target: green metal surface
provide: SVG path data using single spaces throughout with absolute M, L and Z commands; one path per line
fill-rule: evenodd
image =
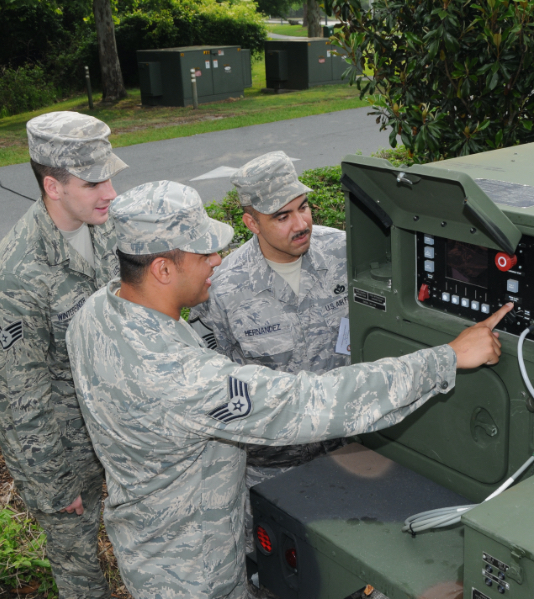
M 192 46 L 185 47 L 151 50 L 139 50 L 137 54 L 140 76 L 142 103 L 148 105 L 175 106 L 187 106 L 193 104 L 193 94 L 191 84 L 191 69 L 195 69 L 198 99 L 200 104 L 243 95 L 244 89 L 251 80 L 251 73 L 243 70 L 251 65 L 242 55 L 241 50 L 238 46 Z M 155 65 L 158 65 L 160 88 L 160 94 L 154 94 L 154 79 Z M 147 64 L 153 65 L 149 73 Z
M 465 599 L 472 599 L 473 589 L 477 589 L 491 599 L 496 599 L 503 595 L 517 599 L 531 599 L 534 585 L 534 537 L 532 530 L 534 519 L 534 477 L 506 491 L 499 496 L 477 507 L 463 516 L 462 521 L 465 525 L 465 572 L 464 595 Z M 488 560 L 483 558 L 489 555 L 501 561 L 510 568 L 505 571 L 501 570 L 510 588 L 503 593 L 499 593 L 498 582 L 492 581 L 491 587 L 486 584 Z M 498 578 L 498 569 L 493 567 L 492 574 Z
M 267 88 L 278 89 L 282 88 L 295 90 L 306 89 L 317 85 L 334 84 L 348 82 L 348 78 L 343 80 L 341 76 L 348 66 L 342 57 L 334 54 L 335 47 L 331 45 L 329 39 L 321 38 L 301 38 L 297 40 L 270 40 L 265 42 L 266 64 L 266 82 Z M 283 53 L 283 56 L 275 56 L 275 53 Z
M 342 163 L 343 171 L 386 211 L 393 220 L 393 226 L 385 229 L 373 214 L 347 193 L 349 264 L 349 298 L 357 288 L 385 297 L 386 312 L 351 301 L 349 306 L 353 362 L 406 353 L 414 349 L 442 344 L 457 336 L 470 323 L 466 319 L 421 305 L 416 299 L 415 238 L 418 231 L 487 247 L 502 249 L 495 239 L 463 205 L 466 196 L 491 218 L 514 248 L 522 235 L 516 223 L 518 211 L 507 206 L 496 206 L 467 174 L 446 169 L 447 162 L 404 169 L 395 168 L 388 161 L 349 155 Z M 474 501 L 482 500 L 525 460 L 532 448 L 534 432 L 533 414 L 527 410 L 528 392 L 522 380 L 517 363 L 517 336 L 500 332 L 503 354 L 500 363 L 491 369 L 484 367 L 475 372 L 462 373 L 453 392 L 432 401 L 401 424 L 379 433 L 362 436 L 363 443 Z M 534 344 L 527 341 L 524 352 L 528 370 L 534 378 Z M 521 210 L 522 228 L 534 226 L 534 206 Z M 396 182 L 401 171 L 413 184 Z M 376 273 L 392 272 L 390 280 L 381 278 Z M 531 168 L 530 184 L 534 185 L 534 172 Z M 527 145 L 525 152 L 530 156 L 533 148 Z M 516 147 L 518 157 L 524 148 Z M 485 154 L 476 158 L 483 163 Z M 492 426 L 497 432 L 491 437 Z

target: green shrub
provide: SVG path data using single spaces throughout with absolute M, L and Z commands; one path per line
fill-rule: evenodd
M 42 593 L 48 592 L 48 597 L 57 596 L 57 589 L 51 573 L 50 563 L 45 557 L 46 535 L 27 513 L 17 513 L 8 507 L 0 510 L 0 584 L 10 588 L 19 588 L 25 586 L 30 586 Z
M 266 29 L 259 15 L 255 12 L 253 4 L 243 3 L 215 2 L 215 0 L 205 0 L 199 4 L 185 1 L 165 10 L 150 12 L 137 11 L 121 16 L 115 30 L 119 57 L 124 78 L 126 85 L 138 85 L 138 72 L 136 51 L 140 49 L 151 49 L 199 45 L 238 45 L 251 51 L 254 56 L 263 52 L 263 44 L 267 34 Z M 97 57 L 96 38 L 87 40 L 89 53 Z
M 0 118 L 32 110 L 52 104 L 57 99 L 58 93 L 50 78 L 39 65 L 20 67 L 13 69 L 6 67 L 0 67 Z
M 534 141 L 532 118 L 534 107 L 534 1 L 489 0 L 480 3 L 461 0 L 374 0 L 371 11 L 364 8 L 360 0 L 325 0 L 327 10 L 334 13 L 345 24 L 335 32 L 337 43 L 353 65 L 366 66 L 372 75 L 356 79 L 355 68 L 350 75 L 362 93 L 371 94 L 370 100 L 381 129 L 391 128 L 390 143 L 394 148 L 399 134 L 403 143 L 416 158 L 436 159 L 457 156 Z

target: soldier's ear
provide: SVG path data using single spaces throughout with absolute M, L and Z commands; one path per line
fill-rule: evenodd
M 62 184 L 58 180 L 53 177 L 49 176 L 45 176 L 43 180 L 43 186 L 46 196 L 52 200 L 56 200 L 57 201 L 60 197 L 60 193 L 62 188 Z
M 242 217 L 243 222 L 248 229 L 253 233 L 257 235 L 260 231 L 259 227 L 257 222 L 252 215 L 246 212 L 245 212 Z

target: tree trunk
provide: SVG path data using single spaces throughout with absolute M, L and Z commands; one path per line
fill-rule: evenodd
M 305 0 L 303 4 L 303 20 L 302 25 L 303 27 L 307 27 L 308 25 L 308 19 L 307 15 L 308 7 L 307 0 Z
M 102 80 L 103 102 L 110 102 L 119 100 L 127 96 L 124 84 L 118 56 L 110 0 L 93 0 L 93 9 L 95 20 L 96 29 Z
M 318 2 L 315 0 L 307 0 L 307 7 L 308 29 L 308 37 L 323 37 L 322 30 L 320 22 L 320 10 Z

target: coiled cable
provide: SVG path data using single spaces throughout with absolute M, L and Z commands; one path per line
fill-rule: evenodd
M 409 532 L 414 535 L 425 530 L 449 526 L 460 522 L 462 514 L 463 514 L 477 506 L 479 504 L 471 504 L 469 505 L 440 508 L 419 513 L 409 517 L 405 520 L 402 532 Z M 532 397 L 534 397 L 534 389 L 527 374 L 523 356 L 523 344 L 524 340 L 529 333 L 534 331 L 534 324 L 532 324 L 520 335 L 518 343 L 518 360 L 521 373 L 524 381 Z M 510 486 L 534 461 L 534 454 L 509 478 L 497 489 L 486 498 L 484 502 L 489 500 L 495 497 Z

